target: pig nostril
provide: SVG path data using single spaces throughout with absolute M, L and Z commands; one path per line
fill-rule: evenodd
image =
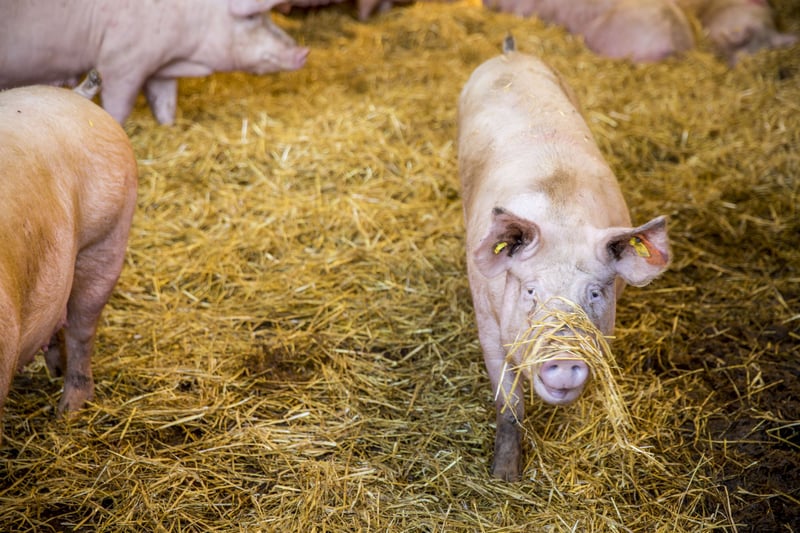
M 576 360 L 552 360 L 544 363 L 540 369 L 539 374 L 542 383 L 552 391 L 559 390 L 570 390 L 582 387 L 588 378 L 589 374 L 589 370 L 588 366 L 584 361 Z

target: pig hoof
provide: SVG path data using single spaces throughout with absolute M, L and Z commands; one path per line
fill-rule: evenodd
M 83 392 L 79 393 L 75 392 L 70 394 L 65 391 L 64 395 L 60 401 L 58 407 L 58 415 L 65 417 L 69 417 L 71 413 L 73 413 L 83 407 L 87 401 L 91 401 L 93 398 L 93 394 Z
M 497 479 L 508 482 L 514 482 L 519 481 L 520 477 L 519 473 L 516 466 L 510 467 L 507 465 L 501 465 L 495 463 L 492 468 L 492 476 Z
M 81 376 L 69 376 L 65 379 L 64 392 L 58 406 L 58 414 L 65 415 L 71 411 L 75 411 L 83 407 L 86 402 L 93 399 L 93 390 L 94 388 L 92 376 L 79 375 Z
M 494 459 L 491 471 L 493 477 L 499 479 L 506 481 L 517 481 L 520 477 L 520 470 L 519 466 L 521 453 L 521 436 L 517 421 L 508 421 L 498 418 L 497 431 L 495 442 Z

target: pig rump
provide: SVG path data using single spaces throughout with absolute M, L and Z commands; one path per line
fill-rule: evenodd
M 94 385 L 90 361 L 99 318 L 121 273 L 136 199 L 138 174 L 135 156 L 127 134 L 107 112 L 74 91 L 52 87 L 36 86 L 0 91 L 0 231 L 5 237 L 0 259 L 0 415 L 15 370 L 28 363 L 43 346 L 50 374 L 64 376 L 63 394 L 58 405 L 59 413 L 77 409 L 93 397 Z

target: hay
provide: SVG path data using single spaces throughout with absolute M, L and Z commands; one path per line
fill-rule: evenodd
M 6 406 L 4 443 L 0 449 L 0 531 L 497 531 L 593 532 L 798 531 L 797 361 L 800 357 L 798 270 L 800 143 L 800 59 L 797 48 L 759 54 L 730 71 L 702 45 L 683 59 L 644 67 L 598 58 L 560 28 L 487 11 L 472 3 L 420 3 L 359 23 L 345 10 L 323 10 L 276 20 L 313 51 L 304 70 L 276 75 L 223 74 L 181 82 L 176 126 L 158 127 L 141 98 L 127 126 L 140 164 L 140 195 L 125 268 L 99 329 L 93 365 L 97 387 L 94 402 L 67 422 L 53 417 L 62 381 L 48 377 L 41 358 L 16 377 Z M 618 176 L 635 221 L 668 213 L 675 262 L 666 274 L 644 289 L 627 289 L 620 302 L 614 343 L 619 391 L 632 421 L 627 440 L 644 454 L 617 445 L 596 387 L 569 408 L 530 402 L 526 419 L 526 462 L 521 483 L 500 483 L 487 475 L 494 435 L 492 393 L 481 358 L 465 272 L 462 216 L 454 148 L 456 95 L 474 67 L 496 54 L 506 32 L 512 31 L 521 50 L 543 55 L 575 88 L 600 147 Z M 790 1 L 778 5 L 788 30 L 800 31 L 800 14 Z
M 527 376 L 530 382 L 531 401 L 536 401 L 532 385 L 534 374 L 543 363 L 555 359 L 584 361 L 589 367 L 593 389 L 603 407 L 601 417 L 611 423 L 613 434 L 593 434 L 593 440 L 606 442 L 612 439 L 622 447 L 628 443 L 627 432 L 631 426 L 631 421 L 617 383 L 620 373 L 609 345 L 609 338 L 598 329 L 579 305 L 562 297 L 556 297 L 541 304 L 526 330 L 520 333 L 517 339 L 507 347 L 506 369 L 516 372 L 514 386 L 516 387 L 521 376 Z

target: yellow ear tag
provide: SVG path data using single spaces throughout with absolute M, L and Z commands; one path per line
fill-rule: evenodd
M 651 255 L 650 251 L 644 243 L 640 237 L 634 236 L 629 240 L 629 244 L 634 248 L 636 252 L 640 257 L 649 258 Z
M 493 250 L 494 254 L 496 255 L 498 254 L 504 249 L 508 246 L 508 242 L 502 241 L 496 244 Z

